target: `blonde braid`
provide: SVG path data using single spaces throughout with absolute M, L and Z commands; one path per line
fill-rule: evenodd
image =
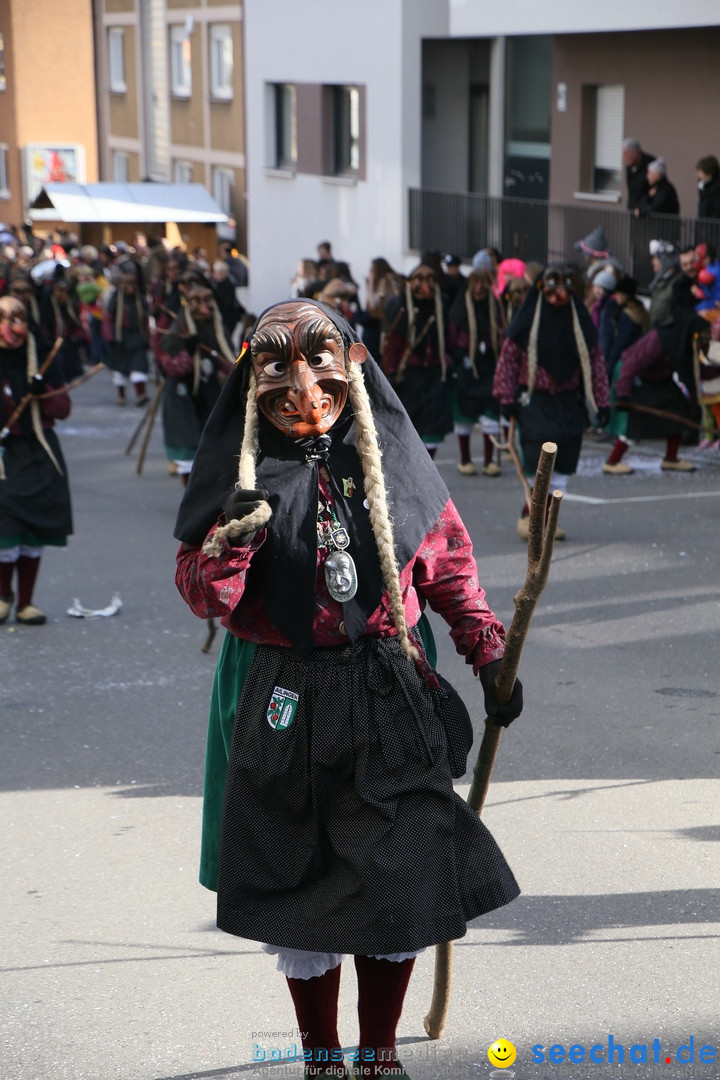
M 258 440 L 258 426 L 259 422 L 256 398 L 256 385 L 254 373 L 251 373 L 247 393 L 243 439 L 239 455 L 238 478 L 234 490 L 253 490 L 255 486 L 255 464 L 259 447 Z M 221 556 L 223 549 L 223 539 L 229 543 L 244 534 L 255 533 L 269 521 L 272 511 L 267 501 L 262 500 L 257 508 L 240 519 L 232 519 L 223 526 L 219 526 L 202 548 L 203 553 L 213 556 Z
M 498 357 L 501 345 L 502 335 L 502 328 L 498 324 L 497 315 L 500 302 L 496 300 L 495 296 L 491 289 L 488 297 L 491 347 L 496 361 Z
M 43 432 L 40 405 L 38 401 L 33 399 L 30 403 L 30 413 L 34 433 L 38 441 L 50 458 L 58 472 L 63 476 L 63 471 L 58 461 L 48 443 Z M 38 373 L 38 365 L 36 341 L 33 334 L 28 334 L 27 341 L 27 370 L 28 381 L 32 381 L 33 377 Z
M 435 290 L 435 318 L 437 325 L 438 347 L 440 359 L 441 373 L 441 380 L 445 382 L 447 374 L 447 369 L 445 351 L 445 340 L 442 295 L 439 287 L 436 283 Z
M 469 338 L 468 349 L 468 353 L 474 378 L 478 378 L 478 374 L 475 359 L 478 343 L 478 338 L 477 323 L 471 289 L 468 287 L 465 292 L 465 303 L 468 321 Z
M 536 378 L 538 362 L 538 355 L 537 350 L 541 310 L 543 300 L 541 294 L 538 294 L 537 302 L 531 326 L 528 343 L 528 380 L 527 393 L 529 398 L 532 395 L 534 388 Z
M 199 388 L 201 372 L 200 361 L 200 349 L 198 345 L 192 357 L 193 363 L 193 376 L 192 395 L 196 398 Z M 191 315 L 188 304 L 184 304 L 184 312 L 187 332 L 189 336 L 193 336 L 197 335 L 197 327 Z
M 347 365 L 349 384 L 349 394 L 355 415 L 357 445 L 363 471 L 365 491 L 369 507 L 370 520 L 378 551 L 382 574 L 388 592 L 391 615 L 401 647 L 409 660 L 419 660 L 419 652 L 411 642 L 409 636 L 394 545 L 393 535 L 381 462 L 381 453 L 377 438 L 377 433 L 360 364 L 349 361 Z
M 582 330 L 576 305 L 571 297 L 573 328 L 577 348 L 580 359 L 586 402 L 589 411 L 593 416 L 597 411 L 597 406 L 594 397 L 592 385 L 591 362 L 586 340 Z
M 213 310 L 213 325 L 215 337 L 220 347 L 220 351 L 229 363 L 234 364 L 236 358 L 226 338 L 222 321 L 217 303 L 214 299 L 212 302 Z
M 56 337 L 63 336 L 63 323 L 58 303 L 54 294 L 51 298 L 51 302 L 55 323 Z
M 114 330 L 114 340 L 119 343 L 121 341 L 123 316 L 124 312 L 124 293 L 121 287 L 118 286 L 117 291 L 117 297 Z

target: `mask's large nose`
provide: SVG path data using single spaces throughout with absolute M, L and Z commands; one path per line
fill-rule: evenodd
M 322 403 L 322 394 L 311 369 L 305 361 L 298 361 L 290 365 L 290 382 L 288 390 L 288 396 L 292 403 L 297 409 L 303 422 L 312 425 L 319 423 L 324 414 Z

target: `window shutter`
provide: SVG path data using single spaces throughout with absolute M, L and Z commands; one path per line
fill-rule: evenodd
M 597 86 L 596 103 L 595 146 L 595 168 L 620 171 L 622 162 L 622 144 L 624 128 L 624 85 L 619 85 Z

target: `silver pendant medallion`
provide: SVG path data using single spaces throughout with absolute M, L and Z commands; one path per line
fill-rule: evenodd
M 324 564 L 325 579 L 329 594 L 332 598 L 341 603 L 347 602 L 355 596 L 358 585 L 356 567 L 354 561 L 347 551 L 339 550 L 329 555 Z

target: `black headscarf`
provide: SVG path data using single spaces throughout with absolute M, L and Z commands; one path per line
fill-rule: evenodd
M 572 377 L 580 362 L 574 331 L 571 306 L 574 305 L 578 315 L 581 329 L 589 351 L 597 344 L 597 332 L 589 312 L 571 291 L 568 305 L 558 308 L 546 302 L 542 308 L 538 337 L 538 365 L 546 370 L 556 382 L 561 383 Z M 521 306 L 505 331 L 505 336 L 516 343 L 522 350 L 527 351 L 530 333 L 537 304 L 542 302 L 541 278 L 528 292 Z
M 311 652 L 317 567 L 318 462 L 304 445 L 282 434 L 260 413 L 256 485 L 267 490 L 272 513 L 265 541 L 252 559 L 253 587 L 259 592 L 270 620 L 302 656 Z M 448 491 L 394 391 L 372 357 L 368 357 L 362 369 L 378 435 L 399 569 L 411 560 L 448 500 Z M 185 543 L 200 546 L 215 523 L 237 480 L 237 463 L 243 436 L 246 399 L 252 365 L 249 348 L 228 378 L 205 427 L 179 511 L 174 536 Z M 344 605 L 346 628 L 351 639 L 361 635 L 385 588 L 365 500 L 363 471 L 357 450 L 350 402 L 330 432 L 330 445 L 323 459 L 331 480 L 338 517 L 350 534 L 349 552 L 357 564 L 358 590 L 355 599 Z M 360 338 L 336 310 L 312 300 L 301 299 L 290 302 L 317 307 L 338 328 L 346 349 Z

